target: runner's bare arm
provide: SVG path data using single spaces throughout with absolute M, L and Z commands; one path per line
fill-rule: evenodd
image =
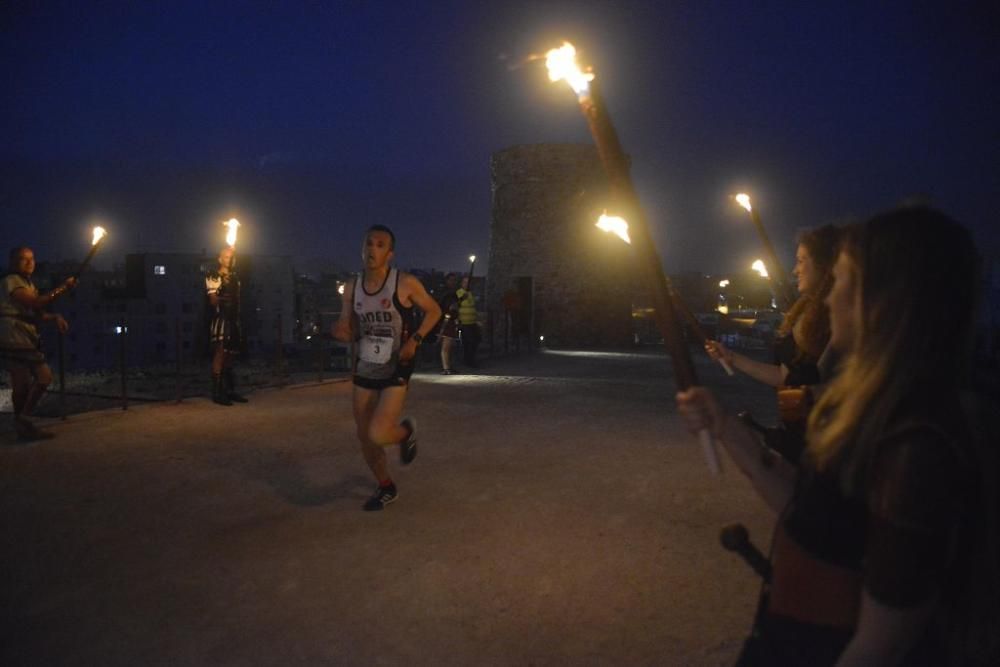
M 352 338 L 352 327 L 353 305 L 352 301 L 354 290 L 355 279 L 351 279 L 345 286 L 343 295 L 341 296 L 342 302 L 342 309 L 339 317 L 332 327 L 332 337 L 342 342 L 351 342 Z
M 417 306 L 424 312 L 424 317 L 416 332 L 422 337 L 426 336 L 436 327 L 441 315 L 441 309 L 438 303 L 429 295 L 421 282 L 414 275 L 403 273 L 400 279 L 401 300 L 404 304 L 408 302 Z

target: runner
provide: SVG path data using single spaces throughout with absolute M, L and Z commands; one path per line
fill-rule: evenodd
M 417 436 L 416 421 L 410 417 L 400 420 L 410 378 L 414 368 L 416 350 L 425 337 L 436 325 L 441 314 L 439 306 L 415 277 L 389 266 L 394 254 L 395 237 L 388 227 L 376 224 L 367 230 L 362 249 L 364 271 L 345 286 L 341 315 L 333 329 L 334 337 L 344 342 L 357 341 L 353 381 L 353 411 L 363 456 L 378 482 L 377 490 L 362 508 L 367 511 L 381 510 L 398 497 L 398 491 L 388 472 L 385 447 L 400 444 L 400 461 L 405 465 L 412 462 L 417 454 Z M 414 305 L 425 313 L 419 328 L 415 327 L 413 313 Z

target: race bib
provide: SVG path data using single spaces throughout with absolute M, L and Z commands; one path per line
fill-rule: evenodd
M 393 338 L 380 336 L 366 335 L 360 340 L 360 359 L 365 362 L 377 364 L 386 364 L 390 361 L 392 354 L 393 342 Z

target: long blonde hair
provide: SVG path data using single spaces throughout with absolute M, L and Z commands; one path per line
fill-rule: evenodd
M 969 509 L 955 518 L 959 540 L 941 597 L 939 623 L 947 638 L 951 665 L 995 665 L 1000 658 L 1000 500 L 998 496 L 998 462 L 995 437 L 989 436 L 991 422 L 981 414 L 961 424 L 937 423 L 936 406 L 954 404 L 968 380 L 974 327 L 978 258 L 969 232 L 942 214 L 929 208 L 903 208 L 881 214 L 864 223 L 846 228 L 842 250 L 851 261 L 857 298 L 857 321 L 854 343 L 839 372 L 809 416 L 807 453 L 820 469 L 839 461 L 841 488 L 849 495 L 864 498 L 881 441 L 919 421 L 935 426 L 954 441 L 965 464 Z
M 853 349 L 849 351 L 839 371 L 810 415 L 808 429 L 809 451 L 820 468 L 846 452 L 850 452 L 845 489 L 855 488 L 870 464 L 876 442 L 887 434 L 904 403 L 909 401 L 956 395 L 966 378 L 972 347 L 978 260 L 972 239 L 964 228 L 932 208 L 898 208 L 844 229 L 841 252 L 846 254 L 854 272 L 859 314 Z

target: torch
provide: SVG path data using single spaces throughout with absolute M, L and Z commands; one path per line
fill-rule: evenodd
M 676 291 L 668 277 L 664 275 L 668 290 L 674 305 L 688 323 L 697 338 L 704 344 L 709 338 L 699 322 L 687 305 Z M 612 233 L 620 238 L 626 243 L 632 245 L 628 232 L 628 223 L 623 218 L 616 216 L 609 216 L 605 213 L 600 216 L 596 226 L 603 231 Z M 719 362 L 729 376 L 733 376 L 735 372 L 729 363 L 720 357 Z
M 549 76 L 551 81 L 565 80 L 576 93 L 613 191 L 625 206 L 637 241 L 636 247 L 646 272 L 648 281 L 652 285 L 657 323 L 671 357 L 677 388 L 684 391 L 698 383 L 693 363 L 683 338 L 681 327 L 671 298 L 662 264 L 652 240 L 645 217 L 630 177 L 628 162 L 610 118 L 597 89 L 593 84 L 594 73 L 582 71 L 576 62 L 575 48 L 565 41 L 560 48 L 551 50 L 545 55 Z M 704 429 L 699 435 L 709 469 L 716 475 L 720 470 L 719 460 L 710 433 Z
M 470 288 L 471 289 L 472 278 L 473 276 L 476 259 L 476 255 L 469 255 L 470 266 L 468 275 Z
M 106 230 L 102 227 L 96 226 L 93 230 L 91 247 L 88 253 L 76 272 L 72 276 L 78 278 L 87 267 L 97 252 L 101 243 L 107 234 Z
M 234 218 L 232 218 L 227 221 L 224 221 L 222 224 L 227 227 L 226 242 L 234 251 L 230 257 L 229 268 L 231 272 L 235 266 L 235 246 L 237 241 L 238 231 L 240 224 L 238 220 Z
M 776 279 L 775 295 L 782 310 L 786 312 L 794 300 L 790 292 L 790 288 L 786 273 L 777 256 L 776 252 L 762 223 L 759 211 L 751 205 L 750 196 L 744 193 L 739 193 L 733 197 L 750 215 L 752 221 L 763 244 Z M 759 270 L 754 266 L 754 270 Z

